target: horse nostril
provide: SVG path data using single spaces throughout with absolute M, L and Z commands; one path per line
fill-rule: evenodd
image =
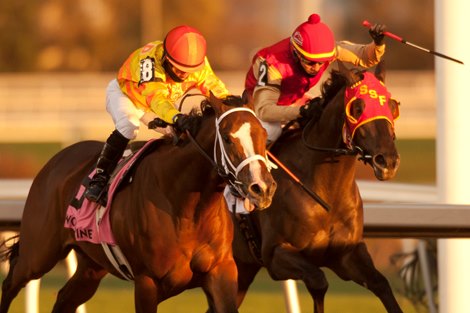
M 250 192 L 250 193 L 259 195 L 260 194 L 262 193 L 262 189 L 259 184 L 251 184 L 249 188 Z
M 251 184 L 248 188 L 248 192 L 252 195 L 256 195 L 262 197 L 272 197 L 274 193 L 277 188 L 277 184 L 273 179 L 271 183 L 272 184 L 255 183 Z
M 385 168 L 387 164 L 385 159 L 383 155 L 381 154 L 379 154 L 374 156 L 373 161 L 376 165 L 381 167 L 384 168 Z

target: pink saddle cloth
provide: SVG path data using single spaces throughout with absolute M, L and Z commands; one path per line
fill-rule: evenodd
M 64 226 L 73 230 L 77 241 L 86 241 L 97 244 L 105 243 L 115 245 L 116 243 L 112 232 L 109 214 L 112 202 L 116 189 L 123 181 L 130 169 L 134 166 L 136 162 L 153 142 L 158 139 L 151 139 L 142 148 L 132 155 L 121 160 L 121 162 L 128 162 L 121 167 L 112 180 L 109 187 L 106 207 L 101 207 L 100 204 L 90 201 L 83 196 L 89 181 L 96 170 L 93 170 L 81 184 L 76 195 L 69 205 L 67 209 Z

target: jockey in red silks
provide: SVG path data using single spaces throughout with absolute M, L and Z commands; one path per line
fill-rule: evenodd
M 245 89 L 253 95 L 255 112 L 268 132 L 268 142 L 273 142 L 280 136 L 282 124 L 308 114 L 306 103 L 314 105 L 320 102 L 320 98 L 311 99 L 305 94 L 319 82 L 321 77 L 331 63 L 337 60 L 350 63 L 356 66 L 369 67 L 376 65 L 385 52 L 384 35 L 385 26 L 377 24 L 370 28 L 370 32 L 373 42 L 365 45 L 355 44 L 348 41 L 335 42 L 334 35 L 327 25 L 321 22 L 320 16 L 316 14 L 311 14 L 307 21 L 298 26 L 289 38 L 284 39 L 273 45 L 262 49 L 255 54 L 245 80 Z
M 175 104 L 189 90 L 194 88 L 199 90 L 204 95 L 208 96 L 210 90 L 216 97 L 223 98 L 229 94 L 224 84 L 213 72 L 206 56 L 206 40 L 199 31 L 191 27 L 183 25 L 170 30 L 163 41 L 153 41 L 134 51 L 127 59 L 119 70 L 117 77 L 109 83 L 106 92 L 106 107 L 112 118 L 115 125 L 115 129 L 107 140 L 97 162 L 96 171 L 84 196 L 91 201 L 97 202 L 101 197 L 111 174 L 122 155 L 129 141 L 136 138 L 141 122 L 146 125 L 157 117 L 181 131 L 189 129 L 189 117 L 178 110 Z

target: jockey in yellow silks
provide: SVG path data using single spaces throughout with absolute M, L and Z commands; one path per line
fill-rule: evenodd
M 156 117 L 161 119 L 181 131 L 185 131 L 189 126 L 189 120 L 187 115 L 183 114 L 176 108 L 175 104 L 189 89 L 197 89 L 204 95 L 208 96 L 210 91 L 220 98 L 226 97 L 229 93 L 223 82 L 214 73 L 206 56 L 206 40 L 199 31 L 191 27 L 183 25 L 170 30 L 163 41 L 154 41 L 134 51 L 127 59 L 119 70 L 117 77 L 109 83 L 106 92 L 106 108 L 112 117 L 115 129 L 108 138 L 98 159 L 95 173 L 85 193 L 86 198 L 95 202 L 99 200 L 112 172 L 115 168 L 129 141 L 136 138 L 141 122 L 146 125 Z

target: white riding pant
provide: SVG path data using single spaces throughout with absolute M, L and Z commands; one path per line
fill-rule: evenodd
M 269 122 L 261 121 L 260 119 L 260 121 L 262 125 L 266 130 L 268 135 L 267 138 L 268 144 L 273 142 L 277 140 L 280 136 L 282 132 L 282 126 L 280 122 Z
M 145 112 L 137 108 L 127 96 L 122 92 L 116 79 L 112 79 L 108 85 L 106 91 L 106 110 L 111 115 L 116 128 L 123 136 L 130 140 L 135 139 L 138 133 L 140 125 L 140 119 L 144 116 Z

